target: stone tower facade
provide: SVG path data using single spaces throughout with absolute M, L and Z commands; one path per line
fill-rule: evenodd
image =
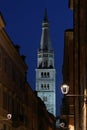
M 38 51 L 37 58 L 37 62 L 36 77 L 36 88 L 37 94 L 42 100 L 45 104 L 48 111 L 54 115 L 55 117 L 56 115 L 56 96 L 55 81 L 55 77 L 56 71 L 54 67 L 54 53 L 52 48 L 51 43 L 49 32 L 49 24 L 47 16 L 47 12 L 45 9 L 44 21 L 43 19 L 42 28 L 42 34 L 41 38 L 40 47 Z

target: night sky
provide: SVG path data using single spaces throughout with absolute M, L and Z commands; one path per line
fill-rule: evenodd
M 22 55 L 22 54 L 26 56 L 26 62 L 28 66 L 27 80 L 33 89 L 34 91 L 35 89 L 35 81 L 36 83 L 35 77 L 36 75 L 35 70 L 37 67 L 37 52 L 40 46 L 41 35 L 42 29 L 42 24 L 44 15 L 44 11 L 46 7 L 47 9 L 48 18 L 50 25 L 50 35 L 53 49 L 54 49 L 55 62 L 56 76 L 56 83 L 57 103 L 57 116 L 60 112 L 60 108 L 61 100 L 62 96 L 60 88 L 62 81 L 62 70 L 64 42 L 64 31 L 67 29 L 72 28 L 73 24 L 73 12 L 68 7 L 69 0 L 0 0 L 0 10 L 3 16 L 6 23 L 6 25 L 5 29 L 11 39 L 14 44 L 16 44 L 20 45 L 20 55 Z

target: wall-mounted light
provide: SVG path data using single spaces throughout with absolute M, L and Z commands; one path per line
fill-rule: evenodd
M 62 84 L 61 86 L 61 90 L 63 94 L 67 96 L 80 97 L 84 97 L 84 102 L 87 103 L 87 95 L 82 95 L 72 94 L 68 94 L 69 90 L 69 85 L 65 84 Z
M 11 120 L 12 116 L 12 114 L 8 113 L 10 114 L 6 114 L 8 115 L 4 118 L 2 118 L 4 117 L 0 118 L 0 121 L 7 120 Z
M 9 121 L 12 117 L 12 114 L 7 114 L 7 118 Z

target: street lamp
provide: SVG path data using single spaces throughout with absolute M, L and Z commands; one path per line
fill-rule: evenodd
M 68 94 L 69 92 L 69 85 L 65 84 L 62 84 L 61 86 L 61 90 L 64 95 L 71 97 L 83 97 L 84 103 L 84 107 L 87 103 L 87 93 L 85 94 Z M 69 129 L 74 130 L 74 126 L 70 125 L 69 124 Z M 84 127 L 85 127 L 85 126 L 84 125 Z
M 66 84 L 62 84 L 61 86 L 61 90 L 64 95 L 68 94 L 69 90 L 69 86 Z
M 72 94 L 68 94 L 69 90 L 69 85 L 65 84 L 62 84 L 61 86 L 61 90 L 63 94 L 67 96 L 80 97 L 84 97 L 84 102 L 87 103 L 87 95 L 82 95 Z

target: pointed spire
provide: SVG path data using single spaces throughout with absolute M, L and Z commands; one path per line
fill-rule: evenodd
M 45 9 L 44 18 L 44 20 L 42 24 L 42 32 L 40 46 L 40 50 L 46 50 L 44 51 L 48 50 L 52 50 L 51 42 L 50 37 L 49 30 L 49 26 L 47 14 L 47 9 Z
M 44 22 L 48 22 L 47 12 L 47 8 L 45 8 L 44 17 Z

